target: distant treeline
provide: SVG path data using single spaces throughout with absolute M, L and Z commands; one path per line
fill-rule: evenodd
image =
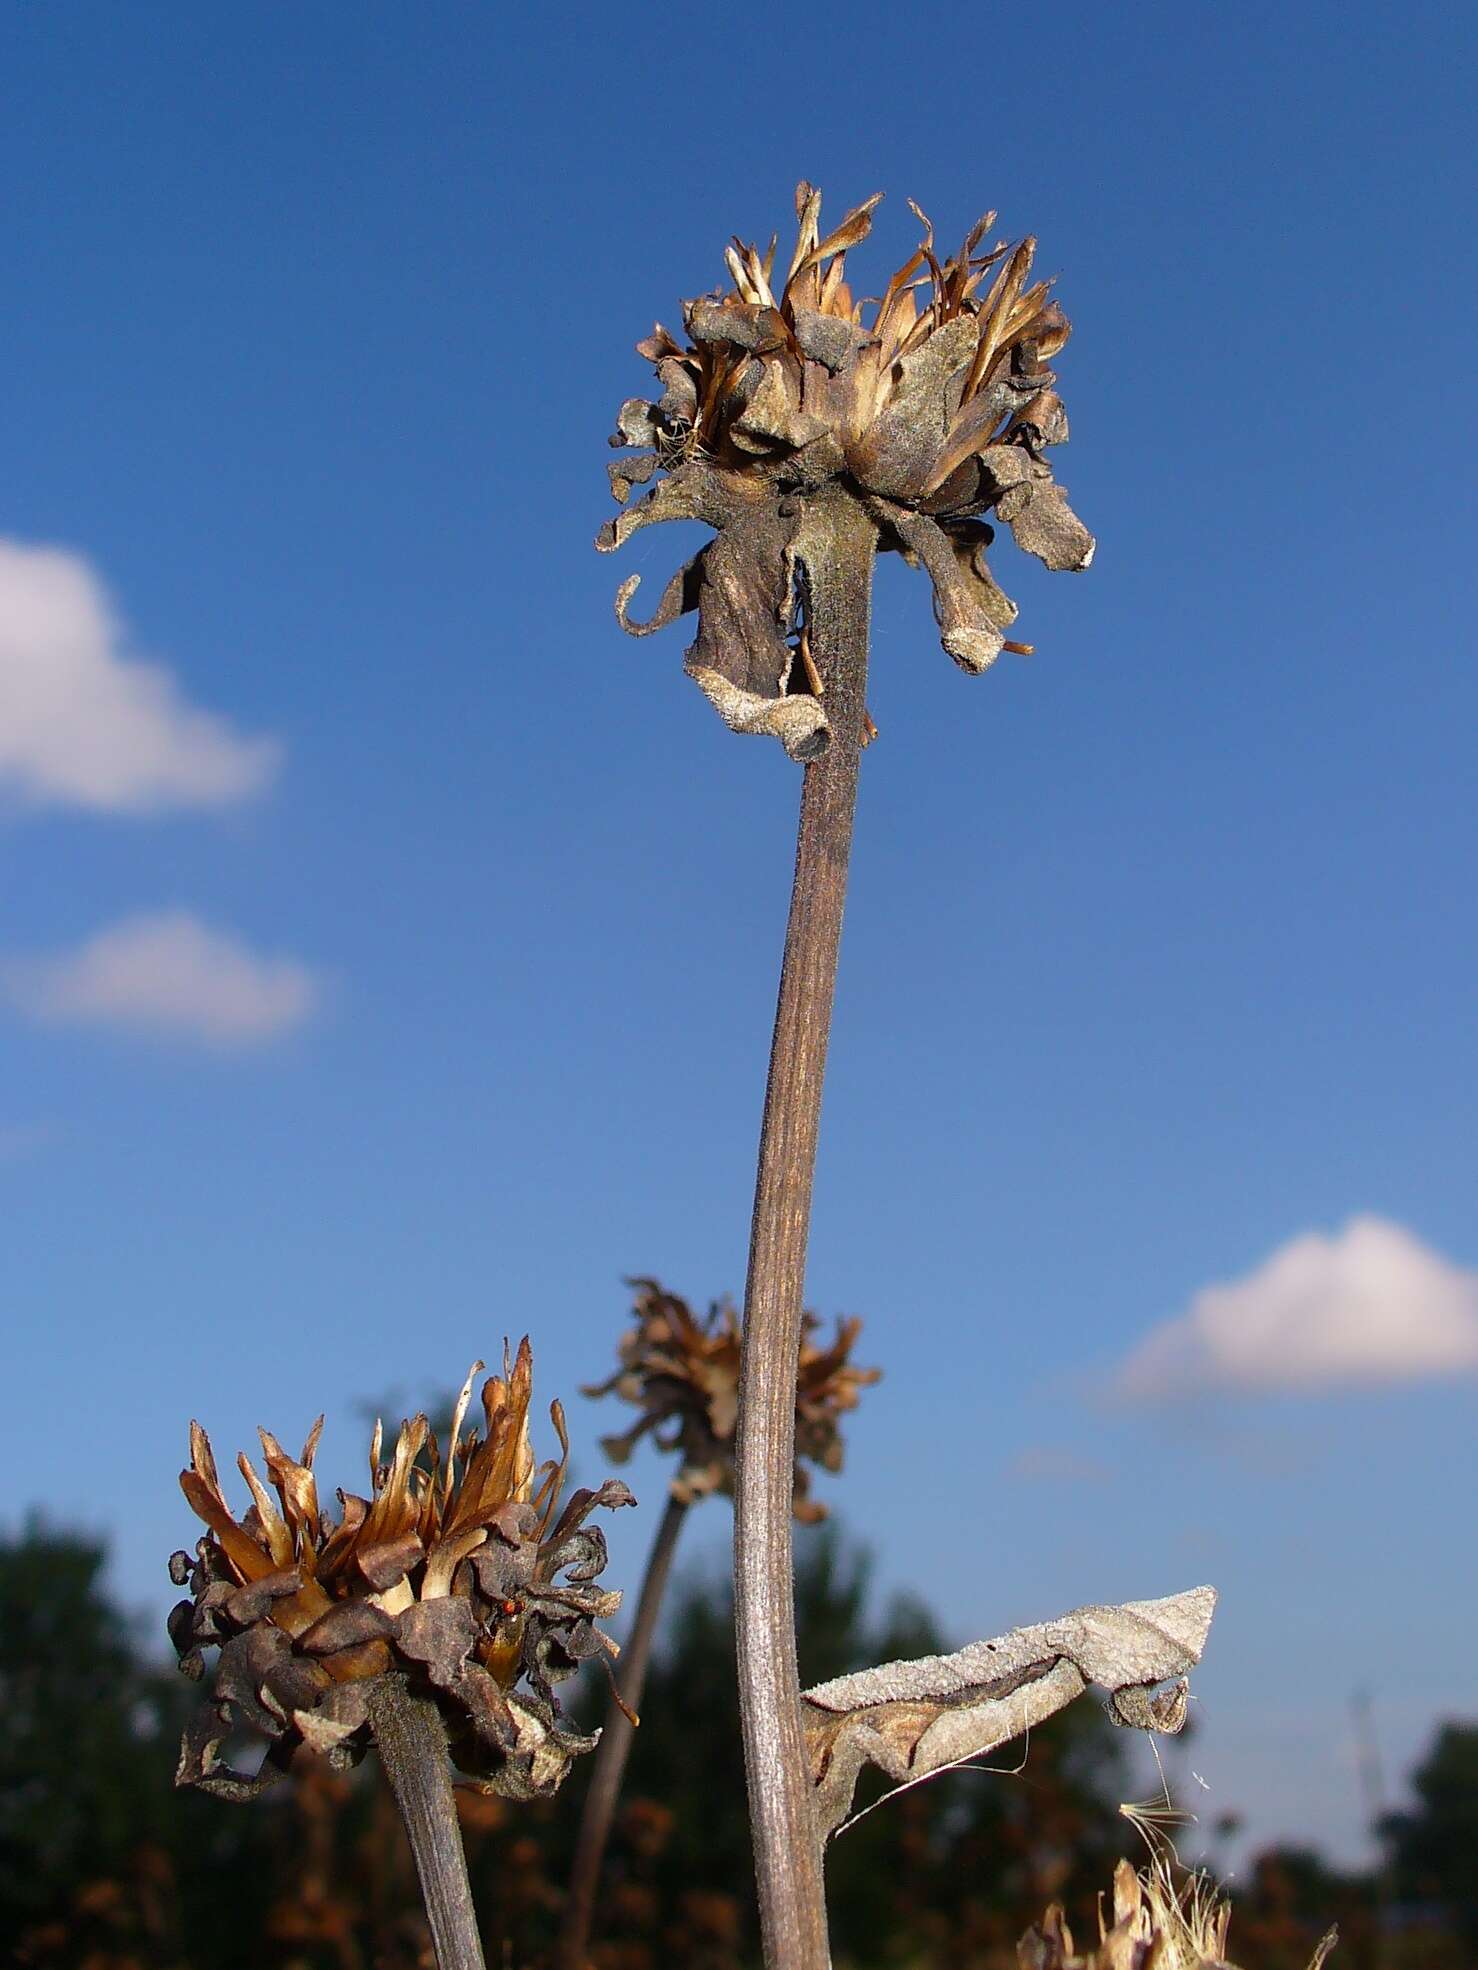
M 181 1722 L 195 1694 L 103 1590 L 104 1550 L 95 1540 L 35 1525 L 0 1543 L 0 1930 L 18 1963 L 44 1970 L 413 1970 L 432 1962 L 403 1836 L 372 1763 L 345 1777 L 319 1765 L 250 1807 L 174 1791 L 172 1777 Z M 962 1774 L 914 1788 L 865 1818 L 832 1847 L 827 1870 L 837 1964 L 867 1970 L 1008 1970 L 1019 1935 L 1056 1899 L 1082 1935 L 1096 1935 L 1096 1904 L 1120 1853 L 1144 1859 L 1138 1836 L 1117 1810 L 1126 1793 L 1125 1737 L 1084 1701 L 1035 1734 L 1021 1775 Z M 595 1928 L 598 1970 L 741 1970 L 757 1958 L 727 1588 L 700 1572 L 679 1583 L 649 1683 Z M 1372 1876 L 1341 1875 L 1311 1850 L 1266 1853 L 1234 1892 L 1233 1955 L 1250 1970 L 1304 1970 L 1317 1937 L 1339 1923 L 1338 1970 L 1457 1970 L 1478 1947 L 1478 1725 L 1443 1728 L 1412 1781 L 1419 1808 L 1384 1828 L 1388 1865 Z M 518 1807 L 468 1791 L 460 1796 L 489 1964 L 531 1970 L 550 1960 L 584 1777 L 580 1768 L 551 1804 Z M 871 1618 L 867 1558 L 828 1526 L 802 1537 L 797 1606 L 806 1681 L 949 1645 L 925 1605 L 908 1599 Z M 593 1678 L 572 1705 L 594 1720 L 604 1689 Z

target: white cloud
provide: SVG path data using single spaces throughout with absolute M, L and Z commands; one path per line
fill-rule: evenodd
M 106 593 L 85 559 L 70 551 L 0 540 L 0 793 L 11 791 L 30 803 L 70 805 L 101 812 L 140 813 L 176 806 L 216 806 L 240 800 L 263 788 L 277 769 L 281 748 L 271 739 L 241 737 L 225 720 L 187 704 L 168 669 L 127 656 Z
M 1121 1397 L 1153 1401 L 1209 1391 L 1310 1393 L 1342 1387 L 1387 1385 L 1478 1372 L 1478 1273 L 1453 1265 L 1397 1224 L 1371 1216 L 1356 1217 L 1332 1237 L 1312 1231 L 1290 1240 L 1245 1278 L 1201 1289 L 1184 1315 L 1157 1327 L 1133 1350 L 1114 1378 L 1113 1389 Z
M 102 931 L 74 952 L 42 958 L 13 959 L 0 966 L 0 988 L 20 1012 L 41 1024 L 102 1026 L 180 1038 L 222 1047 L 244 1047 L 268 1042 L 309 1018 L 321 994 L 318 981 L 310 970 L 292 958 L 262 958 L 228 935 L 213 931 L 185 912 L 137 916 Z

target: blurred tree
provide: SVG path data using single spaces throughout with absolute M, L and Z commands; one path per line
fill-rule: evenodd
M 1263 1970 L 1306 1970 L 1316 1944 L 1332 1925 L 1339 1929 L 1339 1942 L 1334 1961 L 1343 1970 L 1377 1970 L 1380 1960 L 1374 1880 L 1367 1874 L 1341 1872 L 1313 1849 L 1286 1845 L 1264 1850 L 1253 1859 L 1248 1880 L 1234 1891 L 1231 1942 L 1232 1953 Z
M 156 1771 L 148 1770 L 149 1696 L 125 1622 L 101 1592 L 104 1546 L 76 1535 L 53 1535 L 32 1518 L 19 1538 L 0 1543 L 0 1812 L 0 1903 L 10 1924 L 45 1913 L 60 1886 L 73 1884 L 86 1872 L 108 1872 L 160 1823 Z
M 273 1815 L 222 1813 L 215 1802 L 176 1795 L 172 1783 L 188 1689 L 172 1670 L 155 1668 L 130 1624 L 105 1593 L 103 1543 L 74 1532 L 53 1531 L 33 1517 L 19 1535 L 0 1538 L 0 1926 L 19 1962 L 107 1970 L 170 1970 L 189 1961 L 191 1935 L 209 1935 L 211 1970 L 233 1970 L 258 1961 Z M 221 1924 L 222 1887 L 230 1895 L 231 1921 Z
M 1472 1948 L 1478 1949 L 1478 1724 L 1450 1722 L 1442 1726 L 1410 1781 L 1417 1803 L 1413 1810 L 1389 1815 L 1381 1828 L 1390 1844 L 1398 1897 L 1406 1904 L 1435 1904 L 1448 1915 Z
M 179 1723 L 194 1696 L 107 1597 L 100 1542 L 32 1523 L 0 1546 L 0 1930 L 29 1970 L 426 1970 L 432 1960 L 404 1839 L 372 1762 L 346 1779 L 309 1760 L 293 1784 L 246 1808 L 173 1790 Z M 1058 1898 L 1081 1936 L 1096 1934 L 1095 1906 L 1121 1851 L 1141 1860 L 1137 1837 L 1119 1813 L 1127 1740 L 1088 1698 L 995 1760 L 1007 1773 L 962 1770 L 886 1799 L 833 1842 L 827 1874 L 838 1970 L 1014 1970 L 1016 1938 Z M 599 1970 L 739 1970 L 756 1958 L 751 1866 L 741 1773 L 728 1580 L 699 1566 L 679 1582 L 651 1677 L 603 1887 L 594 1954 Z M 1280 1850 L 1260 1857 L 1234 1902 L 1234 1955 L 1258 1970 L 1305 1970 L 1316 1937 L 1338 1920 L 1345 1970 L 1448 1970 L 1474 1958 L 1440 1928 L 1443 1907 L 1472 1922 L 1478 1827 L 1478 1726 L 1448 1725 L 1413 1778 L 1416 1808 L 1387 1822 L 1404 1903 L 1399 1930 L 1378 1935 L 1370 1878 L 1333 1871 L 1315 1852 Z M 518 1970 L 537 1970 L 554 1944 L 584 1774 L 579 1766 L 558 1799 L 526 1808 L 468 1791 L 459 1798 L 488 1957 Z M 802 1672 L 807 1682 L 948 1646 L 923 1603 L 900 1597 L 875 1614 L 869 1556 L 828 1524 L 799 1540 L 797 1590 Z M 604 1708 L 604 1684 L 592 1678 L 576 1700 L 586 1718 Z

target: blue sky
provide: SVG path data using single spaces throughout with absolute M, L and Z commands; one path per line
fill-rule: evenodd
M 1391 1771 L 1408 1766 L 1437 1717 L 1478 1711 L 1469 1653 L 1444 1646 L 1474 1626 L 1475 1119 L 1471 457 L 1471 16 L 1447 6 L 1060 7 L 1041 19 L 823 4 L 702 13 L 504 10 L 12 8 L 0 33 L 0 244 L 11 299 L 0 327 L 0 1264 L 7 1504 L 108 1531 L 121 1593 L 162 1608 L 165 1554 L 191 1534 L 175 1481 L 191 1413 L 233 1448 L 261 1421 L 291 1437 L 327 1407 L 326 1474 L 360 1469 L 363 1399 L 451 1390 L 472 1358 L 529 1329 L 543 1394 L 566 1397 L 587 1474 L 610 1418 L 573 1395 L 606 1371 L 636 1269 L 701 1300 L 741 1286 L 757 1121 L 790 866 L 798 773 L 773 746 L 729 736 L 681 674 L 682 630 L 631 644 L 610 615 L 618 579 L 664 576 L 687 548 L 655 532 L 598 559 L 611 419 L 648 376 L 630 344 L 720 277 L 726 237 L 784 231 L 802 174 L 843 208 L 886 190 L 867 265 L 883 274 L 913 246 L 912 195 L 948 241 L 993 203 L 1004 233 L 1034 232 L 1076 332 L 1058 367 L 1074 438 L 1055 464 L 1101 544 L 1085 577 L 997 555 L 1036 655 L 967 680 L 938 649 L 926 581 L 891 563 L 878 577 L 872 708 L 818 1184 L 809 1299 L 867 1319 L 861 1354 L 887 1371 L 853 1421 L 848 1478 L 821 1487 L 878 1552 L 881 1581 L 924 1591 L 961 1640 L 1079 1603 L 1220 1586 L 1191 1763 L 1251 1834 L 1361 1849 L 1346 1706 L 1367 1688 Z M 613 1580 L 635 1583 L 652 1510 L 613 1527 Z

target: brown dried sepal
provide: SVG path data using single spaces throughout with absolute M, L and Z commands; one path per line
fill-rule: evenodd
M 460 1770 L 489 1790 L 520 1800 L 549 1794 L 595 1738 L 566 1728 L 553 1689 L 585 1661 L 616 1652 L 596 1623 L 618 1609 L 621 1595 L 594 1584 L 607 1562 L 604 1534 L 586 1521 L 591 1511 L 635 1502 L 620 1480 L 576 1491 L 558 1511 L 569 1450 L 558 1403 L 551 1412 L 564 1454 L 536 1469 L 527 1435 L 533 1361 L 526 1339 L 502 1377 L 490 1377 L 483 1391 L 484 1431 L 461 1432 L 479 1362 L 458 1397 L 446 1467 L 424 1415 L 402 1424 L 389 1464 L 382 1465 L 377 1425 L 368 1500 L 340 1492 L 340 1517 L 319 1510 L 313 1467 L 318 1425 L 298 1461 L 262 1433 L 270 1491 L 244 1456 L 239 1462 L 255 1502 L 238 1524 L 225 1501 L 206 1434 L 192 1425 L 190 1462 L 181 1486 L 209 1529 L 194 1552 L 171 1557 L 171 1579 L 191 1592 L 171 1613 L 169 1627 L 184 1673 L 203 1681 L 206 1649 L 220 1650 L 212 1687 L 184 1736 L 176 1780 L 234 1799 L 250 1798 L 281 1777 L 304 1747 L 338 1769 L 357 1761 L 371 1741 L 370 1695 L 379 1678 L 393 1673 L 440 1708 Z M 235 1771 L 224 1761 L 227 1739 L 243 1731 L 267 1742 L 266 1757 L 257 1773 Z
M 823 487 L 839 485 L 863 504 L 880 529 L 880 544 L 929 569 L 944 646 L 967 671 L 983 671 L 1005 645 L 998 630 L 1016 614 L 986 568 L 980 532 L 947 545 L 914 519 L 949 529 L 994 511 L 1024 548 L 1055 570 L 1087 568 L 1095 545 L 1052 478 L 1044 450 L 1068 439 L 1068 419 L 1048 364 L 1066 344 L 1070 326 L 1045 282 L 1029 283 L 1035 240 L 983 247 L 994 213 L 976 223 L 957 254 L 940 264 L 927 219 L 922 243 L 872 306 L 854 298 L 845 276 L 845 254 L 870 233 L 874 197 L 822 237 L 819 194 L 803 182 L 795 196 L 800 235 L 783 281 L 776 276 L 774 242 L 765 256 L 736 240 L 725 255 L 732 286 L 684 304 L 686 345 L 660 326 L 636 348 L 656 368 L 661 396 L 623 403 L 611 445 L 640 449 L 609 467 L 613 495 L 625 508 L 635 486 L 656 485 L 596 538 L 602 552 L 617 549 L 640 527 L 675 518 L 702 519 L 717 535 L 673 580 L 647 623 L 629 619 L 635 576 L 621 586 L 616 611 L 624 629 L 641 636 L 695 610 L 699 629 L 684 666 L 733 730 L 777 736 L 795 759 L 812 759 L 829 744 L 824 681 L 795 660 L 804 614 L 804 503 Z

